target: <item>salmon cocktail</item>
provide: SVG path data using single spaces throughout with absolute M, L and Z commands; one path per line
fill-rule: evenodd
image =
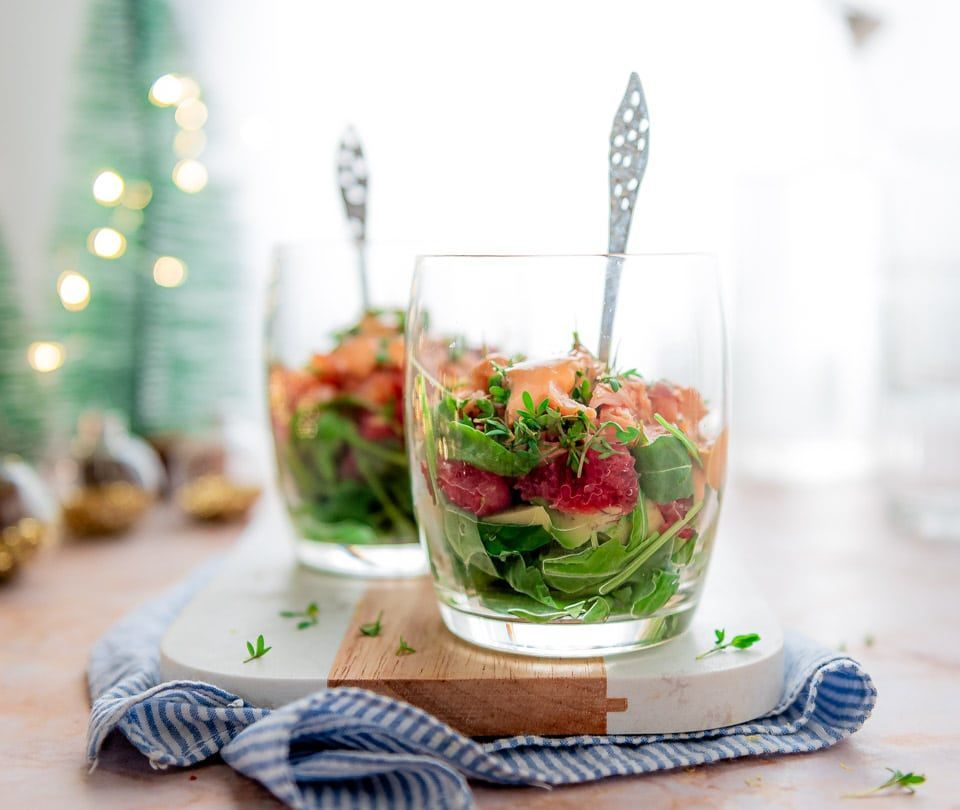
M 268 377 L 269 408 L 281 491 L 294 533 L 299 559 L 309 566 L 333 572 L 370 576 L 398 576 L 424 572 L 424 560 L 417 538 L 404 436 L 404 311 L 394 308 L 366 309 L 356 302 L 360 315 L 350 318 L 349 284 L 337 295 L 336 279 L 315 252 L 291 250 L 281 256 L 270 329 Z M 349 252 L 341 264 L 351 269 Z M 403 278 L 402 263 L 393 274 Z
M 580 333 L 568 334 L 564 352 L 536 354 L 517 350 L 497 339 L 497 327 L 481 330 L 485 346 L 470 346 L 465 336 L 456 363 L 440 362 L 430 334 L 432 315 L 421 330 L 412 321 L 408 400 L 414 499 L 444 619 L 453 632 L 479 644 L 542 655 L 587 655 L 660 643 L 684 630 L 692 615 L 713 542 L 724 482 L 727 434 L 723 418 L 723 391 L 715 404 L 695 385 L 614 361 L 601 361 Z M 415 301 L 410 318 L 423 318 Z M 722 375 L 722 332 L 717 361 Z M 429 278 L 419 277 L 425 293 Z
M 319 541 L 356 545 L 411 541 L 415 534 L 402 422 L 403 354 L 402 317 L 397 313 L 367 313 L 358 323 L 336 337 L 336 344 L 331 351 L 315 353 L 306 367 L 290 369 L 275 363 L 270 370 L 269 391 L 273 430 L 291 517 L 301 536 Z

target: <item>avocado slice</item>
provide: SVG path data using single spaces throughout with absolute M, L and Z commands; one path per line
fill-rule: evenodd
M 612 530 L 623 515 L 611 515 L 605 512 L 583 513 L 563 513 L 550 510 L 544 510 L 548 515 L 550 523 L 547 528 L 561 546 L 567 549 L 576 549 L 589 541 L 599 532 Z
M 505 524 L 525 526 L 541 526 L 550 531 L 551 521 L 546 509 L 540 506 L 530 505 L 517 507 L 496 514 L 485 516 L 482 521 L 493 524 Z

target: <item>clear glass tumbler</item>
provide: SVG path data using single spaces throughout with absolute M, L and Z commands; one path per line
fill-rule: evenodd
M 725 337 L 715 261 L 704 255 L 616 256 L 622 272 L 608 363 L 598 358 L 608 256 L 427 256 L 418 260 L 407 323 L 407 433 L 420 538 L 428 553 L 443 620 L 453 633 L 475 644 L 511 652 L 544 656 L 591 656 L 651 646 L 678 635 L 689 625 L 700 594 L 715 535 L 724 484 L 727 437 Z
M 356 247 L 347 243 L 294 243 L 277 248 L 269 309 L 268 332 L 269 402 L 280 487 L 295 534 L 298 557 L 304 565 L 329 572 L 372 577 L 412 576 L 426 572 L 425 559 L 417 541 L 403 431 L 404 306 L 408 298 L 413 252 L 399 248 L 371 246 L 365 258 L 371 301 L 362 302 Z

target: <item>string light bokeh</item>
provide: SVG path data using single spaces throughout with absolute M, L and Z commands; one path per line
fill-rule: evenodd
M 162 287 L 173 288 L 182 285 L 186 278 L 186 265 L 180 260 L 171 256 L 162 256 L 157 258 L 153 268 L 153 278 L 156 284 Z
M 90 300 L 90 284 L 88 279 L 77 271 L 70 270 L 62 272 L 57 281 L 57 291 L 62 304 L 68 311 L 75 312 L 83 310 L 88 304 Z
M 173 163 L 169 177 L 176 188 L 184 193 L 197 194 L 205 188 L 209 180 L 206 166 L 197 159 L 206 147 L 207 138 L 203 129 L 210 115 L 207 106 L 201 99 L 201 87 L 193 77 L 175 73 L 166 73 L 153 80 L 146 97 L 153 106 L 173 109 L 178 130 L 172 142 Z M 103 168 L 91 180 L 91 193 L 97 203 L 113 210 L 108 223 L 92 229 L 87 236 L 86 248 L 92 255 L 105 260 L 115 260 L 126 254 L 129 236 L 143 225 L 145 211 L 153 199 L 154 190 L 150 182 L 140 179 L 125 179 L 121 172 L 113 168 Z M 61 304 L 69 312 L 81 312 L 89 305 L 93 292 L 90 278 L 70 268 L 61 273 L 56 282 L 56 291 Z M 35 341 L 27 348 L 27 363 L 37 372 L 48 373 L 61 367 L 67 359 L 63 344 L 50 341 Z M 177 288 L 187 280 L 187 265 L 175 256 L 159 256 L 152 262 L 151 277 L 162 288 Z
M 98 174 L 93 183 L 92 187 L 94 198 L 102 205 L 111 206 L 119 204 L 124 191 L 125 185 L 123 178 L 113 170 L 106 170 Z
M 63 345 L 57 342 L 49 341 L 37 341 L 30 344 L 27 350 L 27 359 L 30 367 L 41 373 L 47 373 L 57 370 L 63 365 L 65 358 L 65 351 Z

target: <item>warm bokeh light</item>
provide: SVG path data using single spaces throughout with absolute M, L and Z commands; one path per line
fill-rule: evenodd
M 206 105 L 201 101 L 197 99 L 185 99 L 177 108 L 175 115 L 175 120 L 178 125 L 186 130 L 197 130 L 203 127 L 207 120 L 208 114 Z
M 197 160 L 191 159 L 186 159 L 178 162 L 175 166 L 172 174 L 173 180 L 177 187 L 186 193 L 195 193 L 200 191 L 207 185 L 208 175 L 205 166 Z
M 94 198 L 101 204 L 106 205 L 116 205 L 120 200 L 124 192 L 125 184 L 123 179 L 119 174 L 112 170 L 104 170 L 98 174 L 93 183 L 92 189 Z
M 180 95 L 178 101 L 199 97 L 201 90 L 197 81 L 189 76 L 180 76 Z
M 57 282 L 57 291 L 62 304 L 68 311 L 74 312 L 84 310 L 90 301 L 90 284 L 87 278 L 76 271 L 68 270 L 60 275 Z
M 107 259 L 114 259 L 123 255 L 126 249 L 126 240 L 122 233 L 113 228 L 105 227 L 94 229 L 88 237 L 88 249 L 96 256 Z
M 44 373 L 54 371 L 63 365 L 65 354 L 63 345 L 56 342 L 39 341 L 30 344 L 27 351 L 27 358 L 30 365 L 34 370 Z
M 173 146 L 175 154 L 181 158 L 194 158 L 199 156 L 203 151 L 206 145 L 206 136 L 204 132 L 199 130 L 180 130 L 175 137 Z
M 159 286 L 171 288 L 180 286 L 186 280 L 186 265 L 180 260 L 171 256 L 161 256 L 156 260 L 153 270 L 153 276 L 154 280 Z
M 144 180 L 139 180 L 128 183 L 121 201 L 124 206 L 131 209 L 140 210 L 146 207 L 152 199 L 152 188 L 149 182 Z
M 183 87 L 181 78 L 173 74 L 164 74 L 155 80 L 149 91 L 148 98 L 155 106 L 170 106 L 178 103 L 183 96 Z

